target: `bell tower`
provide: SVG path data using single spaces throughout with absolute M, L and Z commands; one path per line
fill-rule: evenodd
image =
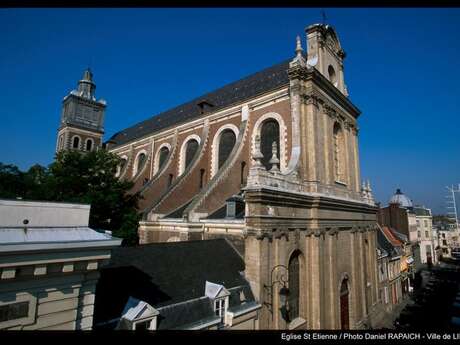
M 66 150 L 70 149 L 84 151 L 92 151 L 101 148 L 104 131 L 103 125 L 106 106 L 106 101 L 102 99 L 96 101 L 95 94 L 96 85 L 93 80 L 93 75 L 89 68 L 84 71 L 82 79 L 78 82 L 78 86 L 77 90 L 72 90 L 63 100 L 60 126 L 58 130 L 56 149 L 56 153 L 62 150 Z
M 331 26 L 323 24 L 314 24 L 309 26 L 305 29 L 307 37 L 308 50 L 307 51 L 307 64 L 310 66 L 315 68 L 333 84 L 338 89 L 346 96 L 348 96 L 348 92 L 344 80 L 343 65 L 343 61 L 346 55 L 342 48 L 336 32 Z

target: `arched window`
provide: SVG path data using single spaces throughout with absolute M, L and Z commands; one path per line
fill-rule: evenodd
M 173 174 L 169 174 L 167 188 L 168 188 L 172 185 L 173 179 Z
M 79 147 L 80 142 L 80 138 L 77 136 L 76 135 L 73 139 L 73 143 L 72 146 L 74 149 L 78 149 Z
M 59 138 L 59 149 L 62 149 L 63 147 L 63 138 L 62 134 Z
M 345 330 L 349 329 L 349 296 L 348 283 L 348 279 L 344 278 L 342 282 L 340 289 L 340 305 L 341 325 L 341 329 Z
M 137 162 L 135 174 L 136 176 L 139 173 L 144 166 L 146 161 L 146 154 L 142 152 L 142 153 L 139 154 L 137 158 Z
M 200 191 L 202 189 L 204 185 L 205 173 L 205 169 L 200 169 L 200 180 L 199 187 Z
M 185 165 L 184 170 L 189 166 L 198 150 L 199 145 L 197 140 L 193 139 L 192 139 L 187 142 L 187 143 L 185 155 Z
M 262 163 L 268 171 L 272 168 L 269 162 L 272 156 L 272 146 L 273 142 L 277 142 L 278 159 L 280 156 L 280 140 L 279 125 L 277 121 L 273 119 L 269 119 L 264 122 L 261 128 L 261 152 L 263 155 Z
M 126 166 L 127 160 L 126 158 L 121 158 L 120 164 L 117 166 L 117 170 L 115 175 L 116 177 L 120 176 L 123 171 L 124 167 Z
M 246 162 L 243 161 L 244 162 L 241 162 L 240 180 L 240 183 L 242 187 L 246 185 L 246 178 L 245 174 Z
M 335 180 L 341 182 L 345 182 L 345 147 L 344 134 L 342 129 L 339 123 L 335 123 L 333 131 L 333 147 L 334 153 L 333 151 L 334 163 L 334 170 Z
M 221 133 L 219 141 L 218 164 L 218 168 L 219 170 L 228 158 L 236 142 L 236 136 L 234 132 L 230 129 L 226 129 Z
M 299 280 L 300 266 L 299 260 L 300 252 L 294 252 L 291 257 L 289 261 L 288 272 L 289 286 L 288 284 L 289 291 L 288 300 L 289 320 L 293 321 L 292 320 L 299 317 L 300 287 L 300 278 Z
M 334 86 L 337 86 L 337 78 L 335 70 L 332 65 L 329 65 L 328 68 L 329 79 Z
M 168 147 L 165 146 L 161 148 L 159 154 L 159 161 L 158 170 L 162 170 L 161 169 L 164 165 L 169 154 L 169 150 Z
M 92 149 L 93 144 L 93 140 L 91 139 L 87 139 L 86 142 L 86 151 L 91 151 Z

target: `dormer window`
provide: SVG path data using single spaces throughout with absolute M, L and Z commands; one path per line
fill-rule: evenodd
M 157 326 L 157 317 L 159 313 L 157 310 L 146 302 L 136 299 L 132 297 L 129 297 L 121 316 L 117 329 L 140 330 L 156 330 Z
M 229 304 L 229 300 L 230 292 L 222 285 L 213 283 L 206 281 L 205 290 L 205 296 L 211 300 L 215 315 L 220 318 L 220 327 L 225 326 L 226 322 L 226 317 L 227 311 Z
M 214 307 L 215 315 L 221 317 L 221 319 L 223 319 L 225 315 L 225 298 L 219 298 L 221 299 L 216 299 L 214 302 Z

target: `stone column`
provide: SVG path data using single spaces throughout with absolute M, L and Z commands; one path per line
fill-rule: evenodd
M 353 136 L 353 147 L 354 157 L 355 183 L 355 191 L 359 193 L 360 191 L 360 173 L 359 160 L 358 139 L 358 129 L 354 126 L 352 130 Z
M 304 116 L 301 121 L 301 145 L 303 150 L 302 155 L 302 163 L 305 172 L 303 176 L 304 180 L 309 181 L 317 181 L 317 170 L 316 147 L 315 143 L 316 141 L 316 135 L 315 131 L 316 123 L 316 117 L 318 109 L 317 106 L 317 101 L 311 96 L 307 101 L 306 111 Z
M 357 322 L 359 321 L 361 314 L 360 303 L 361 305 L 360 295 L 360 291 L 359 287 L 361 283 L 360 280 L 361 280 L 359 268 L 359 259 L 360 261 L 359 252 L 358 239 L 357 231 L 358 231 L 357 227 L 352 227 L 350 234 L 351 258 L 352 269 L 351 273 L 352 285 L 350 293 L 351 293 L 350 328 L 354 329 Z
M 311 281 L 311 290 L 310 292 L 311 296 L 310 300 L 311 306 L 311 314 L 310 312 L 311 321 L 310 325 L 311 329 L 321 329 L 321 306 L 323 303 L 322 279 L 321 264 L 321 252 L 320 248 L 321 244 L 321 232 L 319 229 L 315 229 L 313 235 L 310 236 L 310 257 L 311 273 L 310 277 Z
M 325 317 L 326 322 L 324 326 L 328 329 L 335 329 L 339 328 L 339 324 L 337 322 L 338 318 L 337 309 L 337 302 L 339 299 L 337 287 L 338 286 L 337 275 L 337 253 L 338 229 L 333 228 L 329 230 L 328 234 L 326 236 L 326 241 L 327 251 L 325 255 L 325 259 L 327 260 L 327 275 L 325 284 L 325 288 L 327 285 L 327 294 L 328 300 L 327 311 Z

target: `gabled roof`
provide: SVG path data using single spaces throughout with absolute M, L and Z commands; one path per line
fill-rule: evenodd
M 214 299 L 218 297 L 221 297 L 230 295 L 230 293 L 226 290 L 224 286 L 220 284 L 216 284 L 208 281 L 206 281 L 205 290 L 205 296 L 206 296 L 211 299 Z
M 131 141 L 184 122 L 198 118 L 203 115 L 198 103 L 205 101 L 212 105 L 213 111 L 225 108 L 240 102 L 279 88 L 289 83 L 288 74 L 289 62 L 293 59 L 289 59 L 251 75 L 240 80 L 198 97 L 188 102 L 166 111 L 158 114 L 146 120 L 136 124 L 113 135 L 109 140 L 114 147 L 127 143 Z
M 122 313 L 122 317 L 130 321 L 134 321 L 135 320 L 153 316 L 158 315 L 159 312 L 157 310 L 147 303 L 138 299 L 131 297 L 130 296 Z

